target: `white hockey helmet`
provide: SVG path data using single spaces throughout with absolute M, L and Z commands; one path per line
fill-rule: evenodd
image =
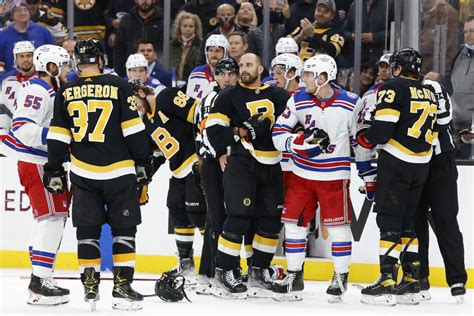
M 320 54 L 310 58 L 305 61 L 303 68 L 303 72 L 312 72 L 314 75 L 316 81 L 321 73 L 326 73 L 327 77 L 327 82 L 337 79 L 337 65 L 335 61 L 331 56 L 324 54 Z
M 298 54 L 299 52 L 298 45 L 294 39 L 289 37 L 281 37 L 277 42 L 275 48 L 276 54 L 277 56 L 281 54 L 287 53 L 294 54 Z
M 46 44 L 48 45 L 43 45 L 39 47 L 34 51 L 33 58 L 33 62 L 35 66 L 36 71 L 42 71 L 53 77 L 57 77 L 60 75 L 54 76 L 48 71 L 47 67 L 48 63 L 53 63 L 61 70 L 64 63 L 70 63 L 70 57 L 66 49 L 56 45 L 52 45 Z
M 286 72 L 292 68 L 296 69 L 295 70 L 295 77 L 297 76 L 301 76 L 301 73 L 303 68 L 303 64 L 300 58 L 296 55 L 289 53 L 286 53 L 279 55 L 274 58 L 271 63 L 271 67 L 273 70 L 273 67 L 279 65 L 279 66 L 283 66 L 285 68 Z M 286 78 L 286 74 L 285 72 L 285 76 Z M 294 78 L 289 79 L 290 80 Z
M 228 56 L 229 44 L 228 40 L 227 39 L 224 35 L 220 34 L 214 34 L 210 36 L 209 37 L 205 43 L 205 50 L 206 62 L 208 62 L 208 53 L 207 51 L 209 47 L 220 47 L 224 49 L 224 58 Z
M 126 62 L 126 69 L 129 70 L 132 68 L 138 68 L 143 67 L 147 68 L 148 66 L 148 62 L 144 56 L 144 55 L 138 53 L 136 54 L 131 54 L 128 58 Z

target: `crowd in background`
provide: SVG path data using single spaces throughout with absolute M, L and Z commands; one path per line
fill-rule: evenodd
M 210 35 L 219 34 L 226 36 L 229 42 L 228 55 L 238 61 L 246 51 L 262 56 L 264 50 L 268 50 L 270 61 L 275 55 L 275 45 L 281 37 L 292 37 L 298 43 L 300 57 L 304 60 L 313 55 L 318 49 L 334 57 L 338 64 L 338 84 L 350 91 L 354 90 L 353 65 L 354 61 L 355 5 L 354 0 L 270 0 L 270 42 L 268 47 L 263 47 L 263 1 L 225 0 L 171 0 L 171 35 L 169 47 L 163 48 L 164 0 L 135 0 L 97 1 L 74 1 L 74 38 L 95 38 L 102 42 L 108 57 L 108 69 L 123 77 L 127 76 L 126 65 L 129 55 L 137 53 L 143 54 L 147 61 L 148 76 L 159 81 L 164 86 L 185 86 L 191 72 L 195 67 L 206 64 L 205 41 Z M 423 57 L 423 73 L 434 71 L 441 74 L 453 101 L 453 114 L 456 131 L 471 129 L 474 110 L 474 67 L 471 63 L 474 53 L 474 0 L 420 0 L 420 51 Z M 46 44 L 62 45 L 71 55 L 75 41 L 67 38 L 67 0 L 14 0 L 0 2 L 1 23 L 3 28 L 0 34 L 0 71 L 4 79 L 14 68 L 13 46 L 17 41 L 29 40 L 37 47 Z M 360 83 L 360 95 L 364 94 L 378 79 L 376 63 L 384 53 L 390 51 L 390 30 L 394 17 L 394 0 L 364 0 L 362 14 L 362 51 Z M 472 144 L 467 144 L 459 138 L 458 143 L 458 158 L 472 158 Z M 162 66 L 163 49 L 169 50 L 169 69 Z

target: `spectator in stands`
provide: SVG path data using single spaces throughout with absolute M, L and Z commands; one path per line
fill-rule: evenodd
M 54 39 L 48 29 L 31 21 L 31 13 L 28 5 L 25 0 L 13 0 L 9 5 L 9 11 L 13 22 L 7 27 L 0 32 L 0 72 L 2 77 L 4 73 L 13 69 L 14 65 L 14 59 L 13 52 L 14 44 L 19 41 L 30 41 L 37 47 L 46 44 L 55 44 Z
M 235 23 L 241 30 L 243 32 L 247 34 L 251 29 L 258 26 L 258 20 L 256 14 L 255 9 L 252 3 L 250 2 L 244 2 L 242 3 L 241 3 L 239 8 L 237 12 Z
M 41 0 L 26 0 L 29 5 L 31 14 L 31 20 L 39 25 L 46 27 L 50 31 L 54 38 L 57 44 L 60 45 L 65 39 L 67 35 L 67 30 L 63 23 L 58 18 L 54 17 L 51 13 L 51 9 L 49 4 L 42 3 Z
M 105 39 L 106 31 L 106 15 L 109 5 L 109 0 L 103 0 L 101 1 L 73 1 L 74 5 L 74 35 L 79 38 L 84 39 L 93 38 L 100 41 Z M 67 5 L 68 1 L 49 1 L 51 4 L 51 13 L 56 17 L 63 21 L 64 25 L 67 25 Z
M 451 74 L 451 82 L 453 90 L 452 98 L 453 104 L 453 118 L 456 134 L 461 130 L 472 130 L 474 111 L 474 25 L 474 15 L 466 18 L 464 25 L 464 44 L 461 50 L 455 58 Z M 462 142 L 458 140 L 458 149 L 457 157 L 465 159 L 472 158 L 472 144 L 469 142 Z
M 234 7 L 228 4 L 221 4 L 217 9 L 216 17 L 218 22 L 218 26 L 213 30 L 209 32 L 204 36 L 204 40 L 201 44 L 196 59 L 196 64 L 199 65 L 204 64 L 206 61 L 204 51 L 204 43 L 211 35 L 218 34 L 224 35 L 227 38 L 229 34 L 235 31 L 241 31 L 235 24 L 235 11 Z
M 344 38 L 341 30 L 335 27 L 332 22 L 336 12 L 336 8 L 334 0 L 318 0 L 314 14 L 314 22 L 312 23 L 306 18 L 300 21 L 300 27 L 296 28 L 291 34 L 295 41 L 300 44 L 300 56 L 303 61 L 311 57 L 316 53 L 325 53 L 335 58 L 341 54 L 344 43 Z
M 239 62 L 242 55 L 246 53 L 248 46 L 247 38 L 244 32 L 234 32 L 229 35 L 228 39 L 229 43 L 229 56 L 233 58 L 237 63 Z
M 154 49 L 159 49 L 157 45 L 162 45 L 163 21 L 161 11 L 155 7 L 156 0 L 135 0 L 136 6 L 131 9 L 129 13 L 122 17 L 115 42 L 114 50 L 114 63 L 116 72 L 123 78 L 125 75 L 125 63 L 128 56 L 136 51 L 138 42 L 141 40 L 147 40 L 153 43 Z
M 361 66 L 360 81 L 360 89 L 359 96 L 363 96 L 367 92 L 369 88 L 373 86 L 375 82 L 377 71 L 376 67 L 370 62 L 363 62 Z M 352 72 L 349 76 L 347 88 L 348 91 L 354 92 L 354 73 Z
M 148 62 L 148 75 L 154 78 L 157 78 L 161 83 L 167 87 L 172 87 L 172 74 L 158 63 L 157 49 L 152 41 L 144 39 L 139 41 L 137 45 L 136 53 L 144 55 Z
M 181 7 L 180 11 L 183 10 L 196 15 L 200 17 L 202 25 L 203 31 L 203 37 L 206 37 L 207 33 L 216 27 L 218 23 L 216 16 L 217 10 L 219 3 L 217 0 L 192 0 Z
M 62 43 L 62 47 L 67 51 L 70 57 L 70 63 L 67 65 L 62 66 L 69 68 L 64 72 L 66 72 L 68 77 L 74 72 L 75 66 L 75 59 L 73 58 L 74 52 L 74 47 L 76 44 L 76 40 L 72 39 L 70 40 L 66 40 Z
M 393 16 L 393 8 L 389 0 L 364 0 L 362 12 L 362 33 L 361 37 L 362 43 L 361 51 L 362 55 L 362 60 L 370 61 L 371 63 L 375 64 L 383 54 L 386 47 L 390 43 L 389 36 L 389 24 Z M 343 69 L 347 66 L 352 66 L 353 60 L 353 45 L 355 34 L 355 15 L 356 7 L 354 2 L 350 7 L 343 28 L 345 39 L 350 46 L 343 52 L 348 65 L 340 65 Z M 389 5 L 389 14 L 387 22 L 387 5 Z
M 263 24 L 258 27 L 251 29 L 247 35 L 248 46 L 247 53 L 253 53 L 259 56 L 263 56 L 263 50 L 265 49 L 269 51 L 269 60 L 272 60 L 275 56 L 275 46 L 279 38 L 287 35 L 284 25 L 280 23 L 282 15 L 281 10 L 278 4 L 277 0 L 269 0 L 270 14 L 270 32 L 269 47 L 263 47 L 263 37 L 264 33 Z
M 291 4 L 289 9 L 290 13 L 289 16 L 285 16 L 285 28 L 287 33 L 291 32 L 300 26 L 300 21 L 306 18 L 306 19 L 312 23 L 314 20 L 314 14 L 316 6 L 316 0 L 296 0 Z
M 106 51 L 109 58 L 109 64 L 113 66 L 113 47 L 115 43 L 116 37 L 120 24 L 121 18 L 132 9 L 135 4 L 135 0 L 118 0 L 114 1 L 110 1 L 110 3 L 106 18 L 107 24 L 107 47 Z
M 444 76 L 449 69 L 458 50 L 458 37 L 456 36 L 459 26 L 459 21 L 458 12 L 449 4 L 444 1 L 436 0 L 421 0 L 421 4 L 422 12 L 420 13 L 421 21 L 420 44 L 420 52 L 423 58 L 422 73 L 426 73 L 430 71 L 435 71 Z
M 342 29 L 348 13 L 351 6 L 354 1 L 355 0 L 335 0 L 336 7 L 337 11 L 333 20 L 334 25 L 340 29 Z
M 192 70 L 196 65 L 196 57 L 202 41 L 202 27 L 201 22 L 198 16 L 182 10 L 176 17 L 173 24 L 171 32 L 172 39 L 170 45 L 170 65 L 175 68 L 177 81 L 187 81 L 188 78 Z

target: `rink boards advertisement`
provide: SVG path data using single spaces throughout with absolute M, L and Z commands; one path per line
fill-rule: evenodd
M 28 197 L 19 182 L 16 160 L 2 157 L 0 161 L 0 219 L 1 223 L 0 268 L 29 268 L 30 264 L 27 250 L 30 242 L 30 235 L 33 219 Z M 136 268 L 138 272 L 160 273 L 174 266 L 177 261 L 175 255 L 176 249 L 174 235 L 168 233 L 168 210 L 166 206 L 166 199 L 171 172 L 165 164 L 155 175 L 149 189 L 150 202 L 142 207 L 142 223 L 138 228 L 136 244 L 137 250 Z M 352 227 L 353 241 L 350 280 L 354 282 L 372 282 L 378 275 L 378 257 L 379 231 L 375 222 L 375 214 L 371 211 L 372 205 L 357 189 L 364 183 L 358 177 L 353 165 L 350 193 L 353 211 Z M 458 165 L 459 177 L 458 181 L 459 211 L 458 219 L 464 239 L 465 261 L 469 276 L 468 287 L 473 288 L 473 249 L 474 173 L 474 166 Z M 309 253 L 312 257 L 305 260 L 305 279 L 328 280 L 332 277 L 332 267 L 330 243 L 324 228 L 320 227 L 317 240 L 311 234 L 309 244 Z M 66 225 L 56 269 L 78 270 L 75 231 L 69 218 Z M 433 232 L 430 230 L 430 280 L 433 286 L 446 286 L 443 263 Z M 199 257 L 202 244 L 202 238 L 196 229 L 195 238 L 195 256 Z M 275 262 L 285 265 L 284 257 L 276 257 Z M 111 253 L 106 248 L 103 253 Z

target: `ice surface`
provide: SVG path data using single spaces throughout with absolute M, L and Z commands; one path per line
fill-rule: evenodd
M 473 315 L 473 290 L 468 290 L 464 305 L 457 305 L 451 296 L 448 288 L 431 288 L 432 300 L 416 306 L 399 306 L 393 307 L 371 306 L 360 303 L 361 294 L 359 290 L 351 284 L 343 302 L 338 304 L 328 304 L 325 292 L 329 282 L 305 281 L 305 289 L 304 300 L 300 302 L 277 302 L 271 299 L 251 299 L 240 301 L 219 299 L 214 297 L 197 295 L 193 292 L 187 292 L 192 302 L 168 303 L 162 301 L 156 297 L 145 298 L 143 310 L 134 312 L 126 312 L 111 310 L 111 299 L 112 281 L 102 281 L 100 289 L 101 299 L 97 304 L 97 311 L 92 313 L 82 297 L 82 286 L 79 280 L 58 280 L 59 285 L 71 289 L 70 302 L 64 305 L 53 307 L 44 307 L 30 306 L 26 304 L 27 290 L 29 279 L 19 277 L 28 277 L 31 270 L 5 269 L 0 269 L 0 293 L 0 315 L 125 315 L 134 314 L 138 315 L 189 316 L 199 315 L 214 316 L 240 315 L 245 316 L 279 316 L 310 315 L 314 316 L 327 315 L 383 315 L 445 315 L 449 314 L 464 315 Z M 137 281 L 133 283 L 135 289 L 143 294 L 154 294 L 154 282 L 146 281 Z M 61 276 L 78 276 L 78 273 L 69 271 L 59 271 L 54 275 Z M 136 277 L 147 277 L 156 278 L 156 275 L 137 274 Z M 102 273 L 102 277 L 111 277 L 111 273 Z

